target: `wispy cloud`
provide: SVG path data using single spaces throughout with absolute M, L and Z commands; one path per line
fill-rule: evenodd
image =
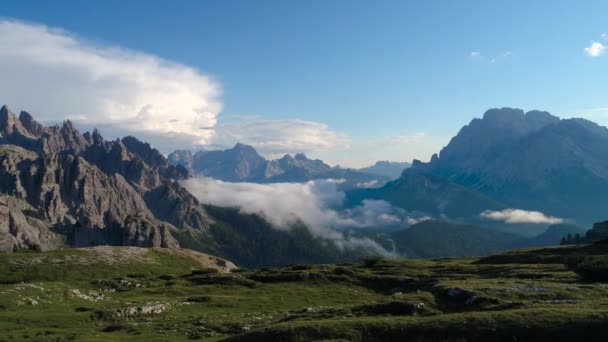
M 216 134 L 212 140 L 213 144 L 220 146 L 232 146 L 236 141 L 254 146 L 261 153 L 268 155 L 273 155 L 286 153 L 313 152 L 347 148 L 350 146 L 350 140 L 347 135 L 331 130 L 325 123 L 295 119 L 267 119 L 256 116 L 237 116 L 226 122 L 220 122 L 216 128 Z
M 479 51 L 475 50 L 476 51 L 470 51 L 469 54 L 469 58 L 473 60 L 483 61 L 491 63 L 496 63 L 501 60 L 507 59 L 513 56 L 513 52 L 509 51 L 504 51 L 497 54 L 491 55 L 487 55 L 483 54 Z
M 529 211 L 518 209 L 506 209 L 501 211 L 485 211 L 480 214 L 481 218 L 497 221 L 502 221 L 509 224 L 527 223 L 540 224 L 556 224 L 565 222 L 560 218 L 549 216 L 537 211 Z
M 409 134 L 397 135 L 391 136 L 387 138 L 386 143 L 391 144 L 406 144 L 419 143 L 423 141 L 427 136 L 428 135 L 424 132 L 414 132 L 416 133 Z
M 102 125 L 109 129 L 116 128 L 127 133 L 134 133 L 144 138 L 148 135 L 155 137 L 169 137 L 178 136 L 185 142 L 192 144 L 208 143 L 213 135 L 217 116 L 223 106 L 219 98 L 221 91 L 220 84 L 198 70 L 148 54 L 119 47 L 93 43 L 62 30 L 40 25 L 0 19 L 0 74 L 3 80 L 0 84 L 0 95 L 3 101 L 17 110 L 28 110 L 43 120 L 56 122 L 69 118 L 86 125 Z
M 592 42 L 590 46 L 584 49 L 587 55 L 591 57 L 598 57 L 602 55 L 605 51 L 607 46 L 599 42 L 595 42 Z

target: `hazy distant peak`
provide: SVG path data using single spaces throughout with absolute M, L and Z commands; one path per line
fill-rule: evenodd
M 385 161 L 377 161 L 373 166 L 365 167 L 358 170 L 362 172 L 384 176 L 394 180 L 400 176 L 404 169 L 408 168 L 412 165 L 406 162 L 394 162 L 383 160 Z
M 486 111 L 483 116 L 483 120 L 488 121 L 500 121 L 505 120 L 509 121 L 515 118 L 523 118 L 525 115 L 523 110 L 514 108 L 502 107 L 504 108 L 493 108 Z

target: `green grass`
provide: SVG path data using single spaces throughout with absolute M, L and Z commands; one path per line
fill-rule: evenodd
M 118 262 L 97 261 L 81 262 L 87 252 L 69 249 L 45 253 L 24 252 L 0 255 L 0 341 L 125 341 L 186 341 L 193 340 L 274 341 L 342 340 L 347 341 L 395 341 L 540 340 L 597 339 L 606 338 L 608 318 L 608 286 L 600 282 L 588 282 L 567 266 L 566 259 L 608 256 L 608 248 L 600 246 L 572 246 L 567 247 L 517 251 L 493 257 L 431 260 L 393 260 L 371 259 L 361 263 L 336 265 L 295 265 L 223 274 L 202 269 L 189 258 L 149 249 L 143 258 Z M 163 312 L 120 316 L 129 308 L 154 306 L 163 305 Z

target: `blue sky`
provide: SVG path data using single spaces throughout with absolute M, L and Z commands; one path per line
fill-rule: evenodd
M 402 160 L 427 159 L 447 143 L 460 127 L 490 108 L 504 106 L 547 110 L 562 117 L 583 116 L 602 124 L 608 124 L 608 100 L 605 83 L 608 78 L 608 52 L 602 53 L 606 44 L 608 1 L 350 1 L 53 1 L 15 1 L 2 3 L 0 16 L 6 19 L 63 30 L 69 35 L 95 46 L 123 48 L 151 55 L 197 70 L 221 88 L 216 124 L 227 131 L 215 145 L 227 145 L 237 138 L 253 143 L 258 136 L 244 136 L 239 124 L 244 116 L 250 130 L 262 128 L 268 138 L 275 131 L 262 126 L 283 127 L 308 122 L 308 128 L 295 130 L 293 134 L 311 134 L 327 143 L 316 141 L 306 148 L 307 137 L 302 137 L 300 145 L 279 141 L 291 136 L 279 136 L 258 146 L 269 156 L 299 149 L 333 163 L 357 166 L 379 159 Z M 0 100 L 20 110 L 27 103 L 21 99 L 4 98 L 0 87 Z M 601 44 L 588 51 L 593 42 Z M 314 129 L 325 132 L 318 137 Z

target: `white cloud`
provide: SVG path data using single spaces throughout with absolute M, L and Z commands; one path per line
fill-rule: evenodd
M 346 195 L 335 187 L 340 182 L 333 180 L 317 180 L 304 183 L 277 183 L 265 184 L 225 182 L 209 178 L 201 177 L 181 181 L 183 185 L 202 202 L 219 206 L 240 208 L 241 212 L 257 214 L 265 218 L 277 229 L 289 230 L 294 223 L 303 223 L 316 236 L 332 240 L 340 246 L 366 246 L 378 252 L 387 253 L 378 245 L 370 240 L 362 239 L 345 238 L 341 230 L 356 228 L 378 228 L 408 224 L 409 218 L 404 210 L 393 206 L 387 202 L 379 200 L 364 200 L 360 205 L 353 208 L 345 209 L 341 208 Z
M 485 55 L 483 54 L 479 51 L 471 51 L 469 54 L 469 58 L 493 64 L 499 62 L 499 61 L 507 59 L 513 56 L 513 52 L 511 51 L 504 51 L 493 56 L 491 55 Z
M 488 210 L 481 213 L 480 217 L 491 220 L 500 221 L 511 224 L 523 223 L 546 224 L 556 224 L 565 222 L 560 218 L 548 216 L 538 211 L 529 211 L 518 209 L 507 209 L 500 211 L 492 211 Z
M 427 216 L 423 216 L 418 218 L 410 217 L 406 220 L 409 225 L 413 225 L 424 221 L 431 220 L 434 218 Z
M 598 57 L 603 54 L 606 49 L 606 46 L 601 43 L 597 42 L 592 42 L 590 46 L 584 49 L 587 54 L 591 57 Z
M 423 141 L 427 136 L 426 133 L 422 132 L 415 132 L 417 133 L 402 135 L 397 135 L 389 137 L 387 143 L 392 144 L 406 144 L 419 143 Z
M 291 153 L 324 151 L 344 148 L 348 148 L 350 144 L 349 138 L 344 134 L 333 131 L 325 124 L 317 122 L 295 119 L 266 119 L 256 116 L 238 116 L 227 122 L 220 122 L 217 127 L 213 143 L 219 146 L 231 146 L 238 141 L 252 146 L 262 153 L 268 155 Z
M 171 62 L 152 55 L 117 47 L 92 43 L 64 31 L 45 26 L 0 19 L 0 74 L 2 78 L 0 85 L 0 100 L 16 109 L 27 110 L 44 121 L 58 122 L 67 118 L 86 126 L 103 126 L 110 130 L 106 134 L 114 135 L 113 128 L 138 136 L 171 137 L 179 136 L 184 143 L 201 144 L 208 143 L 213 135 L 216 118 L 222 107 L 219 97 L 221 90 L 217 82 L 193 68 Z
M 603 40 L 604 39 L 607 40 L 608 38 L 608 34 L 607 33 L 603 33 L 601 36 Z

